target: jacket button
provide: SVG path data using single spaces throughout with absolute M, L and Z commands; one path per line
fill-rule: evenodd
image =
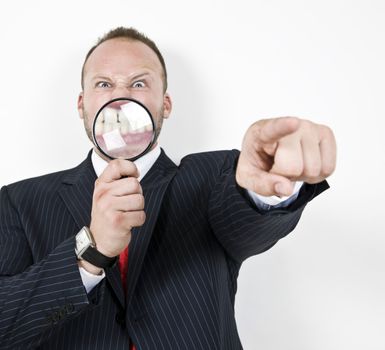
M 74 310 L 75 309 L 73 304 L 71 303 L 67 304 L 66 304 L 64 308 L 67 314 L 69 314 L 73 312 Z

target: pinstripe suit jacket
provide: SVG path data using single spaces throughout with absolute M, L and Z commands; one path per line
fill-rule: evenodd
M 82 283 L 74 251 L 74 237 L 83 225 L 89 225 L 94 182 L 96 178 L 89 155 L 85 161 L 73 169 L 27 180 L 1 188 L 0 200 L 0 349 L 128 349 L 130 337 L 139 350 L 168 349 L 242 349 L 234 318 L 234 300 L 237 287 L 237 275 L 242 262 L 248 257 L 266 251 L 294 228 L 307 201 L 328 187 L 325 182 L 314 186 L 306 186 L 295 203 L 285 210 L 277 210 L 264 214 L 255 209 L 235 182 L 234 171 L 239 151 L 223 151 L 191 155 L 183 159 L 178 168 L 163 152 L 142 182 L 145 198 L 147 218 L 143 226 L 134 230 L 131 243 L 127 281 L 128 289 L 124 295 L 117 265 L 107 270 L 105 279 L 87 295 Z

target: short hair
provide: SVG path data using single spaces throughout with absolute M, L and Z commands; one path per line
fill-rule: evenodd
M 153 50 L 157 56 L 161 64 L 163 71 L 163 78 L 164 91 L 168 90 L 167 89 L 167 72 L 165 62 L 161 53 L 156 45 L 154 41 L 153 41 L 144 34 L 132 27 L 128 28 L 124 27 L 118 27 L 111 30 L 98 39 L 97 43 L 89 50 L 86 56 L 82 67 L 81 76 L 81 84 L 82 90 L 84 87 L 84 78 L 85 66 L 88 59 L 95 49 L 104 42 L 108 40 L 115 39 L 125 39 L 133 41 L 138 41 L 143 43 Z

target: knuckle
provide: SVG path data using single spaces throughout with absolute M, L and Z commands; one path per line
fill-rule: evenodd
M 124 207 L 126 212 L 134 211 L 139 209 L 139 200 L 135 194 L 132 194 L 125 197 L 125 202 Z
M 127 185 L 131 188 L 132 188 L 137 180 L 136 178 L 132 177 L 127 177 L 126 179 Z
M 321 171 L 321 167 L 319 164 L 313 163 L 315 164 L 310 164 L 305 166 L 304 170 L 304 174 L 307 178 L 308 177 L 314 178 L 319 176 Z
M 316 128 L 314 123 L 308 120 L 301 120 L 300 122 L 301 128 L 304 134 L 311 135 L 315 133 L 316 133 Z
M 128 161 L 127 163 L 129 166 L 130 172 L 135 173 L 137 172 L 137 166 L 132 161 Z
M 120 164 L 119 161 L 120 161 L 119 159 L 115 159 L 115 160 L 110 161 L 109 165 L 108 165 L 110 169 L 113 173 L 115 173 L 119 172 L 120 168 Z
M 288 164 L 284 167 L 283 172 L 285 174 L 286 174 L 291 177 L 298 177 L 302 175 L 303 171 L 304 170 L 302 165 L 293 163 L 292 164 Z
M 141 211 L 136 211 L 133 215 L 131 219 L 131 226 L 134 227 L 140 226 L 144 224 L 146 217 L 146 215 L 144 211 L 143 210 Z
M 330 127 L 326 125 L 320 125 L 320 129 L 322 134 L 324 137 L 325 138 L 330 138 L 334 139 L 334 133 Z
M 143 195 L 139 194 L 138 193 L 135 197 L 135 203 L 137 208 L 139 209 L 143 209 L 144 207 L 144 199 Z
M 144 211 L 140 211 L 139 214 L 139 225 L 143 225 L 146 219 L 146 215 Z
M 111 216 L 111 222 L 112 226 L 116 228 L 117 227 L 121 226 L 123 220 L 123 216 L 122 213 L 118 212 L 114 212 Z
M 137 178 L 133 177 L 129 178 L 130 187 L 131 191 L 135 192 L 133 193 L 137 193 L 141 192 L 141 187 L 139 182 Z
M 108 189 L 105 183 L 104 183 L 100 181 L 96 185 L 94 189 L 94 195 L 98 198 L 102 196 Z
M 124 164 L 124 160 L 119 158 L 118 158 L 113 161 L 120 167 Z
M 335 164 L 329 163 L 331 164 L 325 164 L 323 165 L 321 173 L 323 177 L 327 177 L 331 175 L 335 170 Z
M 130 176 L 135 176 L 137 172 L 137 168 L 135 164 L 131 161 L 130 161 L 123 159 L 118 159 L 120 168 L 123 169 L 124 169 L 126 175 Z

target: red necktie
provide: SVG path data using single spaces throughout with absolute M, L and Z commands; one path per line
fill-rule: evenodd
M 127 289 L 127 281 L 128 261 L 128 247 L 126 247 L 124 251 L 120 254 L 119 259 L 119 265 L 121 277 L 123 288 L 126 295 Z M 134 345 L 131 341 L 130 343 L 130 350 L 136 350 L 135 346 Z
M 128 245 L 121 253 L 119 257 L 119 265 L 122 283 L 125 293 L 127 292 L 127 281 L 128 261 Z

